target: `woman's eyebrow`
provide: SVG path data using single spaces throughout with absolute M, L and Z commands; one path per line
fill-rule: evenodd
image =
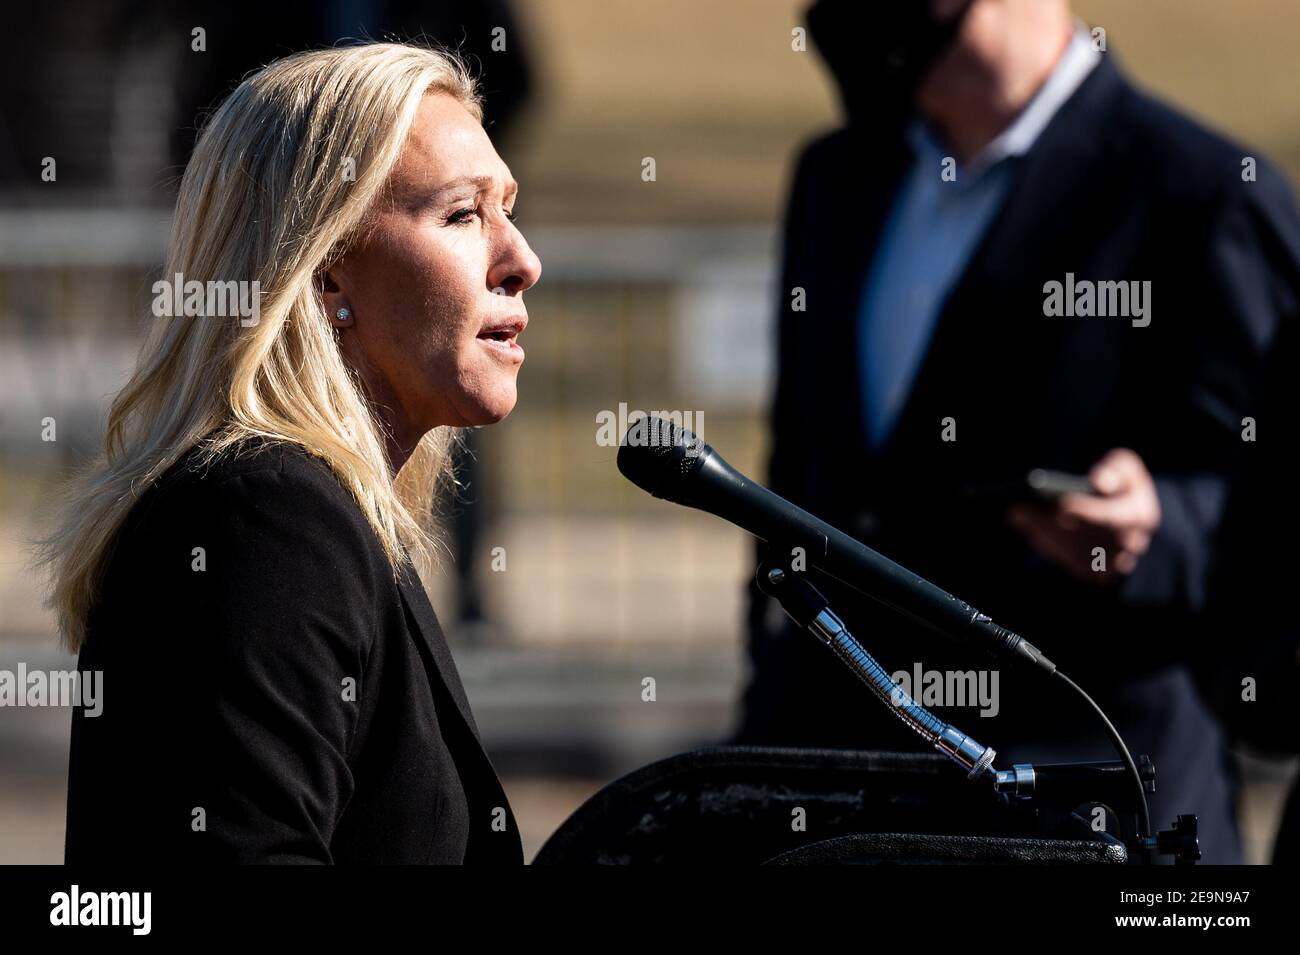
M 460 176 L 436 186 L 429 194 L 435 197 L 443 193 L 467 186 L 474 186 L 479 191 L 485 191 L 491 188 L 495 181 L 493 177 L 488 175 L 481 176 Z M 518 184 L 512 179 L 505 183 L 504 193 L 508 195 L 518 190 Z

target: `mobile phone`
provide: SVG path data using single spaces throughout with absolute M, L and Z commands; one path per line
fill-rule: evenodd
M 1037 468 L 1028 472 L 1020 479 L 972 484 L 967 485 L 962 489 L 964 498 L 984 504 L 1053 503 L 1065 494 L 1076 493 L 1093 495 L 1097 493 L 1088 477 L 1049 469 Z
M 1097 492 L 1088 477 L 1069 473 L 1040 468 L 1032 470 L 1026 475 L 1025 484 L 1031 495 L 1041 500 L 1052 502 L 1069 493 L 1095 495 Z

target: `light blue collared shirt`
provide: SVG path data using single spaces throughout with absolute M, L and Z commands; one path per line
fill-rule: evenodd
M 1052 73 L 1011 125 L 964 166 L 956 167 L 955 179 L 943 177 L 946 149 L 923 120 L 915 119 L 907 134 L 915 157 L 890 210 L 862 291 L 859 313 L 860 366 L 863 370 L 863 400 L 868 442 L 873 449 L 883 446 L 906 402 L 944 304 L 1005 200 L 1012 181 L 1012 158 L 1026 154 L 1046 126 L 1100 60 L 1085 27 L 1080 23 Z

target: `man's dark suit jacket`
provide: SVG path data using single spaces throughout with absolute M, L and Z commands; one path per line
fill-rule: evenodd
M 942 308 L 933 338 L 896 428 L 877 454 L 865 443 L 857 306 L 882 225 L 911 159 L 903 136 L 852 126 L 811 143 L 798 163 L 787 214 L 770 475 L 771 488 L 1025 635 L 1100 700 L 1136 752 L 1150 754 L 1159 772 L 1152 823 L 1168 827 L 1176 812 L 1199 812 L 1207 862 L 1239 858 L 1230 767 L 1219 728 L 1199 696 L 1186 664 L 1200 649 L 1192 626 L 1202 611 L 1214 557 L 1212 543 L 1232 471 L 1251 446 L 1242 441 L 1243 419 L 1255 412 L 1254 383 L 1281 321 L 1294 318 L 1300 284 L 1300 228 L 1287 185 L 1266 163 L 1133 89 L 1107 53 L 1018 164 L 1007 200 Z M 962 497 L 966 484 L 1013 479 L 1041 466 L 1081 474 L 1116 446 L 1136 450 L 1156 478 L 1163 517 L 1150 549 L 1130 576 L 1112 589 L 1075 581 L 1029 547 L 1005 522 L 1003 504 Z M 1108 759 L 1114 754 L 1084 707 L 1046 679 L 959 647 L 814 574 L 835 607 L 887 670 L 998 669 L 1001 710 L 989 719 L 971 707 L 937 710 L 981 742 L 1000 747 L 999 767 L 1024 759 Z M 752 670 L 737 742 L 858 747 L 918 744 L 822 646 L 788 627 L 778 609 L 751 586 L 750 651 Z M 1128 319 L 1046 317 L 1044 283 L 1064 280 L 1069 271 L 1078 279 L 1151 281 L 1150 325 L 1134 328 Z M 806 311 L 791 310 L 795 287 L 805 290 Z M 941 440 L 947 418 L 955 420 L 956 441 Z
M 141 498 L 118 539 L 79 659 L 79 669 L 103 671 L 103 714 L 93 717 L 73 711 L 65 862 L 412 863 L 522 863 L 521 841 L 506 797 L 484 750 L 446 641 L 423 589 L 409 569 L 398 578 L 356 503 L 322 461 L 289 444 L 267 443 L 199 469 L 188 455 Z

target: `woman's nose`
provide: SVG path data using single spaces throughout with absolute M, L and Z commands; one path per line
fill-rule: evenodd
M 520 293 L 535 285 L 540 278 L 542 270 L 541 261 L 521 235 L 516 230 L 516 240 L 511 245 L 508 252 L 498 264 L 490 281 L 493 288 L 502 288 L 512 294 Z

